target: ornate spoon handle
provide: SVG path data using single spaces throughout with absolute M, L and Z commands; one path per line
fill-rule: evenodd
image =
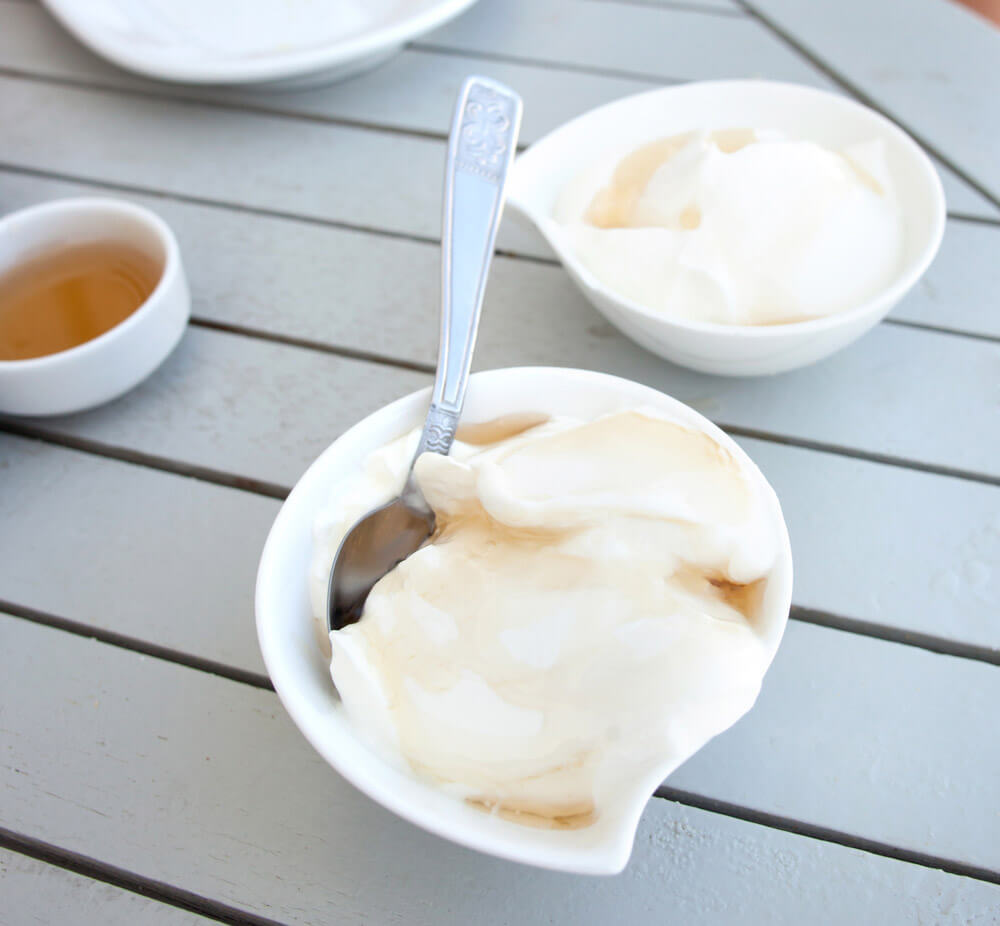
M 428 451 L 447 455 L 452 444 L 463 405 L 478 328 L 486 282 L 503 207 L 506 178 L 515 153 L 522 110 L 521 98 L 507 87 L 481 76 L 467 77 L 460 92 L 450 132 L 444 195 L 442 239 L 442 310 L 438 365 L 431 404 L 416 455 Z

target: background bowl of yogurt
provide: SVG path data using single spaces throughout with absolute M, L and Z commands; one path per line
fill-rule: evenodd
M 881 115 L 842 96 L 802 86 L 765 81 L 741 80 L 693 83 L 631 96 L 588 112 L 541 139 L 516 160 L 511 177 L 508 203 L 539 229 L 585 296 L 609 321 L 642 346 L 671 361 L 696 370 L 723 375 L 757 375 L 787 371 L 822 359 L 855 340 L 881 320 L 926 271 L 939 246 L 944 229 L 945 205 L 941 182 L 929 159 L 913 140 Z M 810 260 L 800 262 L 790 287 L 823 301 L 831 281 L 851 293 L 854 279 L 878 270 L 877 285 L 856 302 L 818 317 L 777 323 L 771 318 L 760 324 L 723 323 L 673 314 L 636 297 L 643 287 L 609 285 L 608 265 L 626 282 L 642 264 L 635 251 L 648 245 L 639 238 L 616 243 L 623 262 L 614 268 L 615 256 L 602 255 L 600 233 L 589 240 L 591 260 L 563 216 L 571 185 L 580 184 L 585 197 L 602 186 L 600 180 L 588 183 L 588 176 L 609 176 L 620 159 L 653 141 L 690 133 L 732 129 L 749 129 L 814 143 L 837 153 L 858 146 L 874 149 L 886 172 L 898 217 L 898 251 L 882 269 L 860 266 L 869 249 L 859 246 L 851 228 L 818 229 L 813 256 L 830 260 L 810 274 Z M 756 175 L 752 199 L 767 224 L 771 202 L 795 203 L 795 187 L 780 166 Z M 852 216 L 860 239 L 872 231 L 862 209 Z M 837 245 L 853 245 L 853 253 L 838 263 Z M 788 248 L 797 248 L 801 235 L 788 235 Z M 747 275 L 733 277 L 735 288 L 745 287 Z M 875 238 L 871 249 L 883 248 L 884 242 Z
M 371 453 L 421 424 L 430 394 L 427 389 L 394 402 L 360 422 L 331 445 L 304 474 L 279 512 L 262 554 L 256 590 L 257 630 L 263 656 L 277 693 L 297 726 L 328 763 L 367 795 L 409 821 L 453 841 L 496 856 L 553 869 L 592 874 L 615 874 L 627 864 L 639 818 L 651 793 L 680 762 L 673 758 L 659 763 L 613 795 L 590 825 L 567 829 L 532 827 L 473 807 L 373 750 L 349 719 L 331 682 L 329 662 L 317 643 L 308 585 L 316 516 L 339 493 L 345 493 Z M 706 419 L 670 397 L 629 381 L 589 371 L 521 367 L 474 374 L 462 421 L 471 423 L 491 421 L 513 415 L 567 416 L 587 420 L 638 406 L 653 409 L 690 430 L 703 433 L 730 454 L 764 503 L 774 526 L 777 551 L 756 617 L 769 662 L 778 646 L 786 621 L 791 598 L 792 564 L 788 537 L 777 499 L 759 471 L 734 442 Z

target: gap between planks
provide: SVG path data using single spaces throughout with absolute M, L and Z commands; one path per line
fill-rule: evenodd
M 115 886 L 141 896 L 232 926 L 284 926 L 278 921 L 261 917 L 178 887 L 146 877 L 73 851 L 68 850 L 0 826 L 0 847 L 91 879 Z
M 0 431 L 185 476 L 278 499 L 286 498 L 292 487 L 228 472 L 83 437 L 54 433 L 35 421 L 0 414 Z M 937 464 L 734 424 L 716 419 L 709 420 L 731 435 L 925 473 L 1000 487 L 1000 475 Z M 232 335 L 283 344 L 299 349 L 311 350 L 429 374 L 434 371 L 429 366 L 408 362 L 399 362 L 386 356 L 325 345 L 302 338 L 264 333 L 237 325 L 192 319 L 191 324 L 195 327 L 221 331 Z M 991 341 L 996 339 L 943 331 L 932 329 L 942 336 L 970 337 Z
M 393 357 L 389 355 L 340 346 L 312 339 L 283 334 L 260 329 L 193 315 L 189 321 L 196 326 L 241 335 L 246 337 L 288 345 L 413 371 L 435 374 L 434 364 Z M 879 323 L 990 343 L 1000 343 L 1000 335 L 987 334 L 908 320 L 891 318 L 883 318 Z M 527 260 L 533 263 L 555 267 L 561 264 L 556 260 L 539 257 L 527 257 L 497 249 L 496 255 L 513 260 Z
M 129 96 L 142 99 L 241 112 L 292 121 L 333 125 L 381 134 L 401 135 L 437 141 L 447 140 L 447 133 L 428 129 L 407 128 L 346 117 L 304 112 L 295 112 L 238 99 L 224 99 L 220 97 L 200 96 L 198 86 L 180 85 L 166 92 L 144 87 L 102 82 L 87 78 L 72 78 L 55 75 L 42 74 L 8 66 L 0 66 L 0 76 L 13 79 L 97 93 Z M 195 95 L 185 94 L 184 89 L 193 90 Z M 520 145 L 519 150 L 527 146 Z
M 902 319 L 884 318 L 881 323 L 935 333 L 991 343 L 1000 343 L 1000 335 L 989 334 L 978 332 L 974 332 L 921 322 Z
M 924 462 L 882 453 L 851 448 L 805 438 L 800 438 L 732 424 L 721 421 L 710 419 L 719 427 L 731 435 L 748 438 L 841 456 L 885 465 L 996 486 L 1000 486 L 1000 475 L 979 472 Z
M 741 18 L 747 15 L 745 11 L 738 7 L 709 6 L 699 3 L 682 0 L 583 0 L 583 2 L 597 2 L 614 3 L 654 8 L 654 9 L 677 10 L 707 15 Z
M 245 912 L 181 888 L 176 887 L 0 826 L 0 846 L 8 850 L 163 903 L 233 926 L 282 926 L 281 922 Z M 842 832 L 821 827 L 803 827 L 810 832 L 796 830 L 794 822 L 775 815 L 740 811 L 738 807 L 723 802 L 703 799 L 689 793 L 663 786 L 655 792 L 654 797 L 808 838 L 831 843 L 912 864 L 991 883 L 1000 883 L 1000 875 L 987 869 L 955 864 L 947 860 L 924 854 L 899 850 L 887 844 L 856 838 Z
M 521 55 L 478 49 L 472 50 L 435 42 L 414 41 L 405 46 L 408 50 L 444 56 L 468 58 L 570 73 L 575 73 L 647 83 L 659 83 L 667 86 L 687 82 L 685 78 L 676 78 L 617 68 L 577 64 L 569 62 L 558 62 Z
M 0 599 L 0 610 L 10 616 L 139 654 L 151 657 L 264 690 L 274 691 L 271 681 L 267 675 L 231 666 L 104 628 L 100 628 L 16 603 Z
M 248 326 L 192 315 L 189 322 L 196 327 L 234 334 L 258 340 L 271 342 L 421 373 L 433 375 L 437 370 L 433 364 L 393 357 L 389 355 L 336 345 L 318 340 L 273 332 Z M 880 323 L 990 343 L 1000 343 L 1000 336 L 899 319 L 886 318 Z M 557 266 L 558 262 L 538 258 L 536 262 Z M 498 251 L 501 256 L 510 257 Z
M 431 364 L 394 358 L 387 355 L 351 348 L 341 347 L 312 339 L 276 333 L 241 325 L 204 318 L 194 315 L 190 319 L 190 324 L 197 327 L 284 345 L 395 368 L 433 375 L 437 369 Z
M 798 835 L 937 870 L 951 874 L 1000 885 L 1000 872 L 921 852 L 904 849 L 885 843 L 826 827 L 802 822 L 779 815 L 750 809 L 725 801 L 705 797 L 663 784 L 654 793 L 655 797 L 672 801 L 695 808 Z
M 27 621 L 184 666 L 264 690 L 275 690 L 268 676 L 157 644 L 132 636 L 67 618 L 8 600 L 0 599 L 0 611 Z M 981 646 L 966 644 L 928 634 L 885 627 L 863 619 L 851 618 L 793 604 L 790 610 L 791 620 L 927 651 L 936 654 L 978 662 L 1000 667 L 1000 651 Z
M 309 216 L 266 207 L 258 207 L 205 197 L 164 191 L 135 184 L 120 183 L 57 171 L 42 169 L 0 161 L 0 172 L 67 182 L 103 190 L 140 195 L 147 197 L 244 214 L 348 231 L 380 237 L 440 247 L 440 241 L 437 237 L 393 230 L 339 220 Z M 515 260 L 551 266 L 555 266 L 558 262 L 551 258 L 524 254 L 500 248 L 494 251 L 495 255 Z
M 826 827 L 708 797 L 661 784 L 651 796 L 709 812 L 823 842 L 827 842 L 916 865 L 1000 885 L 1000 872 L 900 847 Z M 125 870 L 0 827 L 0 846 L 152 898 L 170 903 L 236 926 L 276 926 L 277 922 L 240 911 L 202 896 Z M 96 631 L 81 624 L 0 600 L 0 608 L 9 615 L 198 670 L 205 671 L 264 690 L 274 691 L 270 680 L 254 673 L 228 669 L 163 647 L 154 646 L 108 631 Z M 207 666 L 215 666 L 226 671 L 215 671 Z
M 37 424 L 0 414 L 0 433 L 7 433 L 35 440 L 40 442 L 155 470 L 220 486 L 280 500 L 287 498 L 291 488 L 279 484 L 238 475 L 195 464 L 187 463 L 159 455 L 117 446 L 83 437 L 48 432 Z
M 202 207 L 237 213 L 353 232 L 360 234 L 440 247 L 440 239 L 434 236 L 388 229 L 344 220 L 318 217 L 261 206 L 256 206 L 202 196 L 163 190 L 138 184 L 116 182 L 87 176 L 0 161 L 0 172 L 76 184 L 97 189 L 137 195 Z M 547 266 L 560 266 L 559 259 L 497 248 L 493 254 L 509 259 Z M 949 220 L 968 222 L 1000 228 L 1000 220 L 976 216 L 948 215 Z M 926 326 L 931 330 L 976 338 L 1000 341 L 1000 337 L 933 326 Z M 889 324 L 911 324 L 892 319 L 882 319 Z

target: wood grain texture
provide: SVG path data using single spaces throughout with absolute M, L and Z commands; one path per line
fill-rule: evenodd
M 41 432 L 75 437 L 237 477 L 289 488 L 318 454 L 352 424 L 396 398 L 432 382 L 429 375 L 192 327 L 162 367 L 140 386 L 117 401 L 83 414 L 28 421 Z
M 18 563 L 17 569 L 5 571 L 0 597 L 8 602 L 206 660 L 264 675 L 265 671 L 254 632 L 253 593 L 258 557 L 280 503 L 258 495 L 6 435 L 0 435 L 0 468 L 4 489 L 0 496 L 0 561 Z
M 756 76 L 810 83 L 826 80 L 819 71 L 753 19 L 746 17 L 713 17 L 682 9 L 620 3 L 582 2 L 578 0 L 481 0 L 466 12 L 420 40 L 419 45 L 497 54 L 584 68 L 638 74 L 646 77 L 700 79 Z
M 1000 31 L 956 3 L 939 0 L 880 0 L 876 2 L 825 0 L 804 4 L 794 0 L 748 0 L 748 5 L 762 13 L 802 45 L 963 170 L 995 199 L 1000 199 L 1000 163 L 995 155 L 1000 146 L 1000 121 L 997 117 L 997 89 L 1000 84 Z
M 996 698 L 1000 698 L 1000 670 L 995 666 L 825 628 L 791 622 L 756 706 L 740 723 L 711 742 L 668 779 L 669 785 L 779 815 L 806 821 L 945 858 L 971 861 L 1000 875 L 1000 848 L 995 837 L 998 817 L 997 782 L 1000 771 L 1000 745 L 994 735 Z
M 647 806 L 630 865 L 620 878 L 594 879 L 548 873 L 494 860 L 426 835 L 361 797 L 314 754 L 284 715 L 273 694 L 21 621 L 1 619 L 0 638 L 13 659 L 11 673 L 0 678 L 7 757 L 0 770 L 7 796 L 2 811 L 5 825 L 169 883 L 178 883 L 216 900 L 289 923 L 390 922 L 449 924 L 656 922 L 669 924 L 907 922 L 921 918 L 987 924 L 1000 903 L 1000 887 L 656 800 Z M 52 680 L 44 686 L 24 682 L 41 677 Z
M 42 926 L 71 922 L 77 926 L 207 926 L 214 921 L 183 910 L 5 849 L 0 849 L 0 893 L 3 909 L 0 915 L 5 926 Z
M 794 604 L 897 630 L 1000 651 L 1000 624 L 997 620 L 997 604 L 1000 600 L 1000 488 L 754 440 L 739 440 L 777 491 L 791 536 L 795 565 Z
M 1000 338 L 1000 314 L 997 310 L 997 297 L 1000 292 L 1000 227 L 949 220 L 939 253 L 926 274 L 907 298 L 889 316 L 900 320 Z
M 259 90 L 187 87 L 143 79 L 110 65 L 73 40 L 38 5 L 0 0 L 0 14 L 7 28 L 0 32 L 0 68 L 16 73 L 84 83 L 89 86 L 134 90 L 159 96 L 209 101 L 324 120 L 347 120 L 408 131 L 446 135 L 458 89 L 467 74 L 483 71 L 517 89 L 526 102 L 520 138 L 522 144 L 529 144 L 570 119 L 596 106 L 662 85 L 664 80 L 555 68 L 543 61 L 536 64 L 484 59 L 472 53 L 437 53 L 429 49 L 407 50 L 380 68 L 346 82 L 319 88 L 278 93 Z M 1000 208 L 973 190 L 940 162 L 935 162 L 944 182 L 949 208 L 957 213 L 987 218 L 1000 218 Z M 814 84 L 840 92 L 838 86 L 816 73 Z M 574 0 L 578 2 L 611 2 L 615 0 Z M 707 46 L 706 53 L 714 54 L 714 45 Z
M 0 162 L 26 165 L 36 169 L 65 172 L 74 177 L 148 187 L 160 191 L 391 231 L 437 239 L 444 157 L 443 141 L 231 111 L 188 103 L 104 93 L 0 77 L 0 118 L 7 127 L 0 139 Z

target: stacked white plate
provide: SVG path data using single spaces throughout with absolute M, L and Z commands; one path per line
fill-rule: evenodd
M 207 0 L 43 0 L 53 15 L 84 44 L 120 67 L 157 79 L 187 83 L 214 84 L 307 85 L 337 80 L 370 68 L 396 53 L 408 40 L 435 28 L 473 4 L 474 0 Z

